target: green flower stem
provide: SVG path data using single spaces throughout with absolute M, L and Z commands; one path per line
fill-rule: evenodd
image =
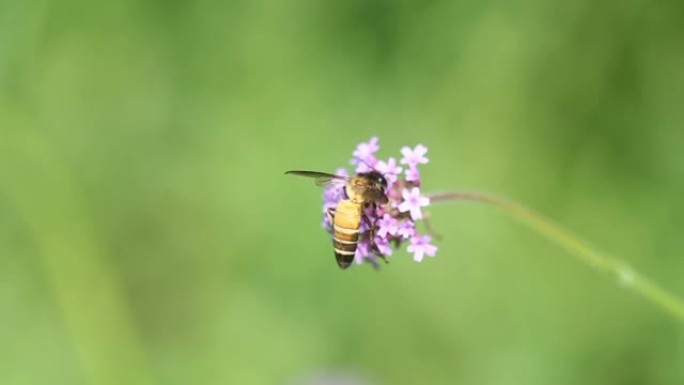
M 600 272 L 616 276 L 623 287 L 634 291 L 652 303 L 684 322 L 684 302 L 675 295 L 660 287 L 654 282 L 638 273 L 626 263 L 618 259 L 606 255 L 598 251 L 579 238 L 550 219 L 523 205 L 507 199 L 490 194 L 472 191 L 454 191 L 429 195 L 431 202 L 450 201 L 472 201 L 488 204 L 502 209 L 515 219 L 524 223 L 553 242 L 566 249 L 573 255 L 591 267 Z

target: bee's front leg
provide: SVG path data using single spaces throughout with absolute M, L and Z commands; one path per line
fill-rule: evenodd
M 375 246 L 374 238 L 375 236 L 375 227 L 374 225 L 365 213 L 362 213 L 362 218 L 368 229 L 370 233 L 370 237 L 371 245 Z

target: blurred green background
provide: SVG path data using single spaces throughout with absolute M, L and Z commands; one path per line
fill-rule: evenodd
M 684 325 L 492 208 L 471 204 L 441 205 L 432 209 L 433 226 L 444 236 L 437 256 L 417 265 L 403 250 L 379 274 L 367 266 L 339 272 L 321 222 L 320 191 L 307 181 L 283 176 L 285 169 L 333 170 L 346 164 L 356 144 L 378 134 L 382 157 L 396 156 L 403 145 L 427 144 L 431 161 L 423 171 L 425 190 L 476 188 L 503 194 L 537 208 L 603 249 L 622 258 L 675 293 L 684 296 L 684 105 L 684 4 L 680 1 L 367 1 L 115 1 L 109 2 L 0 0 L 0 384 L 299 384 L 309 376 L 347 374 L 366 384 L 684 384 Z

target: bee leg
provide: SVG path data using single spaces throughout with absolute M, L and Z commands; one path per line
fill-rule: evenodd
M 385 263 L 389 263 L 385 256 L 381 252 L 377 246 L 375 242 L 375 228 L 373 224 L 367 216 L 363 213 L 362 217 L 366 224 L 370 232 L 369 237 L 369 243 L 371 248 L 379 258 L 381 258 Z M 375 264 L 376 269 L 378 264 Z
M 364 221 L 370 233 L 369 240 L 370 240 L 370 244 L 375 250 L 377 247 L 374 242 L 375 232 L 374 226 L 373 224 L 368 217 L 364 214 L 362 214 L 362 218 Z
M 333 226 L 335 213 L 336 212 L 335 208 L 329 208 L 326 213 L 327 217 L 328 220 L 331 226 Z

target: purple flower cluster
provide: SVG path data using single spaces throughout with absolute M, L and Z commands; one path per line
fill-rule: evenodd
M 361 225 L 360 240 L 356 251 L 355 262 L 360 264 L 366 261 L 376 264 L 378 256 L 384 259 L 392 255 L 393 249 L 408 243 L 406 250 L 413 255 L 415 262 L 421 262 L 425 255 L 434 256 L 438 248 L 431 244 L 431 236 L 420 234 L 416 228 L 416 223 L 424 218 L 423 209 L 431 204 L 429 198 L 421 195 L 421 182 L 419 166 L 428 163 L 426 147 L 420 144 L 412 148 L 404 146 L 401 150 L 402 157 L 399 162 L 392 156 L 386 160 L 376 158 L 376 153 L 379 149 L 378 138 L 374 137 L 367 142 L 359 144 L 354 152 L 351 162 L 356 168 L 355 173 L 367 172 L 375 169 L 384 175 L 388 183 L 387 194 L 389 201 L 386 205 L 367 209 L 365 214 L 373 225 L 373 229 L 369 229 L 363 221 Z M 323 226 L 332 233 L 332 227 L 325 214 L 329 208 L 336 207 L 340 200 L 345 199 L 342 186 L 330 186 L 323 193 L 323 211 L 324 215 Z M 338 175 L 349 176 L 347 170 L 342 168 L 335 171 Z

